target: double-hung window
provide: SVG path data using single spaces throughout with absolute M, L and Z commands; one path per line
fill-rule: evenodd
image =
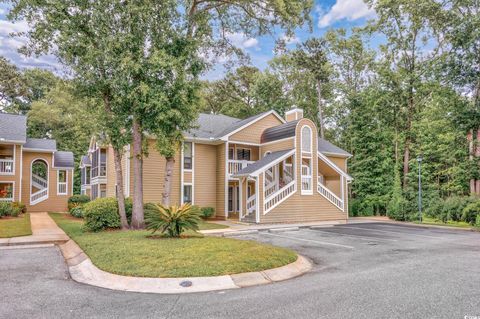
M 192 170 L 193 166 L 193 147 L 192 142 L 184 142 L 183 157 L 183 166 L 184 170 Z
M 58 170 L 57 173 L 57 194 L 60 195 L 67 195 L 68 191 L 67 190 L 67 171 L 65 170 Z

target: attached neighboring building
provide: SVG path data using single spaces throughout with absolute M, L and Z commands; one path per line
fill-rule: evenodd
M 59 211 L 66 211 L 68 198 L 72 194 L 74 161 L 73 153 L 58 151 L 56 147 L 56 141 L 49 139 L 36 139 L 27 137 L 26 116 L 0 113 L 0 201 L 21 201 L 26 205 L 29 212 Z
M 273 110 L 242 120 L 222 115 L 200 114 L 196 129 L 184 133 L 185 139 L 182 151 L 175 156 L 171 203 L 189 202 L 204 207 L 215 207 L 216 217 L 221 219 L 234 218 L 244 222 L 263 223 L 335 220 L 348 219 L 347 202 L 348 184 L 352 179 L 347 173 L 347 159 L 352 155 L 325 140 L 318 137 L 317 127 L 311 120 L 304 118 L 302 109 L 294 109 L 287 112 L 284 119 Z M 82 158 L 80 165 L 82 169 L 82 192 L 94 198 L 116 196 L 115 174 L 112 148 L 92 138 L 88 154 Z M 155 149 L 155 139 L 148 139 L 149 156 L 144 159 L 144 202 L 160 202 L 163 189 L 165 160 Z M 126 197 L 133 195 L 133 174 L 131 162 L 130 147 L 126 147 L 122 165 Z

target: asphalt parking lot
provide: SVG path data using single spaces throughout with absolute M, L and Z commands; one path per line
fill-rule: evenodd
M 207 293 L 176 295 L 159 295 L 119 292 L 78 284 L 69 279 L 67 269 L 57 248 L 0 250 L 0 284 L 2 295 L 0 302 L 0 318 L 231 318 L 457 318 L 480 317 L 480 233 L 432 228 L 424 228 L 387 223 L 354 223 L 330 227 L 271 233 L 266 232 L 238 237 L 291 248 L 314 261 L 314 269 L 306 275 L 284 282 L 248 288 Z

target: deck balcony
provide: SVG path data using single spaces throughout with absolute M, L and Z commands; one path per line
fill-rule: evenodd
M 13 145 L 0 145 L 0 174 L 3 175 L 11 175 L 14 173 L 15 169 L 15 146 Z
M 254 163 L 254 161 L 242 160 L 229 160 L 228 163 L 228 174 L 231 176 L 235 174 L 241 170 L 245 168 L 249 165 L 253 163 Z

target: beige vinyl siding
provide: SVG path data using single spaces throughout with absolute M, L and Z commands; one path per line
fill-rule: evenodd
M 220 145 L 216 146 L 217 153 L 216 160 L 217 163 L 216 168 L 216 205 L 216 217 L 226 218 L 225 205 L 225 192 L 226 184 L 225 186 L 226 168 L 226 147 L 225 143 Z
M 106 196 L 109 197 L 115 197 L 116 195 L 116 174 L 115 169 L 114 156 L 113 147 L 109 146 L 107 149 L 106 154 L 107 158 L 106 159 L 106 173 L 107 177 L 106 190 Z
M 338 157 L 328 156 L 326 157 L 330 160 L 343 171 L 346 172 L 347 168 L 346 165 L 347 159 L 342 157 Z
M 148 157 L 144 157 L 143 172 L 143 178 L 144 182 L 143 186 L 144 192 L 144 202 L 161 202 L 164 183 L 165 171 L 165 165 L 166 161 L 164 157 L 159 154 L 155 147 L 155 140 L 148 139 L 149 153 Z M 180 204 L 180 156 L 178 152 L 175 156 L 175 163 L 173 171 L 173 177 L 170 204 Z M 132 196 L 134 192 L 133 175 L 133 159 L 130 164 L 131 176 L 130 193 Z
M 305 222 L 312 221 L 337 220 L 345 220 L 348 214 L 343 212 L 317 192 L 316 186 L 317 184 L 318 159 L 317 150 L 317 139 L 318 133 L 314 123 L 307 119 L 303 119 L 297 124 L 296 135 L 296 143 L 297 147 L 296 158 L 296 170 L 297 189 L 296 193 L 266 214 L 263 214 L 263 205 L 261 206 L 260 223 L 285 222 L 296 222 L 301 221 Z M 313 147 L 312 151 L 313 185 L 313 195 L 301 195 L 301 130 L 304 125 L 308 125 L 312 130 Z M 259 193 L 263 195 L 263 190 Z M 263 200 L 263 196 L 259 197 Z
M 336 195 L 340 198 L 341 198 L 341 178 L 343 177 L 337 176 L 326 176 L 325 179 L 325 186 L 330 190 Z
M 216 191 L 217 187 L 217 180 L 216 176 L 217 172 L 217 147 L 212 145 L 201 144 L 195 143 L 194 166 L 194 204 L 203 207 L 212 207 L 216 208 L 217 202 L 217 195 Z
M 260 149 L 260 151 L 262 156 L 262 158 L 267 151 L 273 152 L 285 150 L 294 148 L 295 139 L 293 138 L 289 138 L 291 139 L 279 140 L 280 141 L 270 143 L 266 145 L 262 145 Z
M 13 196 L 14 200 L 15 201 L 19 201 L 20 190 L 20 186 L 21 182 L 20 180 L 21 164 L 22 166 L 21 157 L 21 146 L 19 145 L 15 145 L 15 154 L 14 171 L 14 175 L 0 175 L 0 182 L 14 182 Z M 23 189 L 22 192 L 23 194 Z
M 184 171 L 184 183 L 192 183 L 193 181 L 192 177 L 193 175 L 191 171 Z
M 282 124 L 282 123 L 274 114 L 269 114 L 269 115 L 248 126 L 234 134 L 229 137 L 229 141 L 238 141 L 250 143 L 260 144 L 261 135 L 265 129 Z
M 26 206 L 28 212 L 45 212 L 52 211 L 63 212 L 67 211 L 67 204 L 69 196 L 71 196 L 72 182 L 72 177 L 73 173 L 72 170 L 67 170 L 67 178 L 68 184 L 67 191 L 67 195 L 57 195 L 57 170 L 52 168 L 52 153 L 27 152 L 23 152 L 22 191 L 22 201 Z M 48 199 L 35 205 L 30 205 L 30 183 L 31 163 L 36 159 L 44 159 L 48 164 L 49 173 L 48 177 L 49 195 Z

